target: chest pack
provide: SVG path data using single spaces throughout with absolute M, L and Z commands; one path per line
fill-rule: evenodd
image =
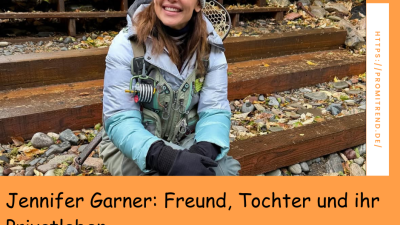
M 176 144 L 187 135 L 194 132 L 196 124 L 199 119 L 197 112 L 197 106 L 199 99 L 199 90 L 196 79 L 196 68 L 186 78 L 178 89 L 174 90 L 164 78 L 159 68 L 155 67 L 144 60 L 145 51 L 144 46 L 140 45 L 133 41 L 131 41 L 134 57 L 131 62 L 131 71 L 132 77 L 130 83 L 129 89 L 124 92 L 132 94 L 135 102 L 141 105 L 142 118 L 142 122 L 145 128 L 154 135 L 158 137 Z

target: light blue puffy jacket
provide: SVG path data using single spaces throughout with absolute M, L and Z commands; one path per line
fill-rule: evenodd
M 106 68 L 104 81 L 103 112 L 103 120 L 105 123 L 105 130 L 113 143 L 125 156 L 132 159 L 139 167 L 144 172 L 149 172 L 146 169 L 146 156 L 149 149 L 152 144 L 160 139 L 152 134 L 143 127 L 139 104 L 134 102 L 131 94 L 125 93 L 131 78 L 130 64 L 133 57 L 133 51 L 128 37 L 137 33 L 132 24 L 129 14 L 127 17 L 128 24 L 127 28 L 123 29 L 114 39 L 106 58 Z M 206 141 L 215 144 L 221 147 L 221 152 L 216 159 L 217 161 L 225 156 L 229 150 L 229 141 L 230 119 L 231 115 L 229 103 L 227 99 L 227 64 L 221 39 L 214 30 L 210 22 L 204 17 L 207 23 L 208 33 L 212 33 L 208 38 L 211 48 L 208 71 L 206 75 L 200 95 L 198 107 L 199 120 L 196 126 L 195 135 L 196 142 Z M 194 70 L 195 57 L 189 60 L 189 64 L 183 71 L 179 72 L 176 65 L 170 59 L 166 50 L 158 56 L 151 55 L 151 40 L 150 36 L 146 42 L 146 47 L 145 60 L 151 64 L 159 68 L 164 78 L 174 90 L 178 89 L 185 79 Z M 148 5 L 141 5 L 135 12 L 134 17 Z

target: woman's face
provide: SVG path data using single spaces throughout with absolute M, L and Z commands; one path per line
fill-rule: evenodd
M 194 10 L 199 13 L 201 9 L 200 3 L 199 5 L 199 0 L 154 0 L 155 11 L 157 16 L 161 21 L 164 25 L 177 30 L 184 28 L 190 20 L 192 16 Z

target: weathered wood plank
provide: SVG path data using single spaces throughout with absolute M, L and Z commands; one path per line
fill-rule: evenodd
M 0 15 L 0 19 L 16 19 L 41 18 L 73 18 L 71 19 L 78 18 L 104 18 L 121 17 L 125 17 L 126 15 L 126 11 L 101 12 L 65 12 L 59 11 L 61 12 L 34 12 L 36 13 L 31 12 L 27 13 L 23 12 L 18 13 L 1 13 Z
M 366 143 L 366 113 L 360 113 L 353 115 L 347 116 L 329 121 L 283 131 L 239 141 L 232 142 L 229 154 L 241 163 L 241 167 L 240 175 L 256 175 L 274 170 L 283 167 L 291 165 L 335 152 L 351 147 Z

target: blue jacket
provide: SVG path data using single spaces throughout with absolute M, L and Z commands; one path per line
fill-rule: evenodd
M 131 94 L 125 93 L 131 79 L 130 62 L 134 56 L 130 42 L 127 38 L 137 33 L 128 14 L 127 18 L 128 24 L 127 28 L 123 29 L 114 39 L 106 58 L 106 68 L 104 81 L 103 114 L 103 120 L 105 123 L 105 130 L 113 143 L 125 156 L 132 159 L 139 167 L 142 171 L 147 172 L 146 167 L 146 159 L 147 153 L 151 145 L 160 139 L 152 134 L 143 127 L 139 104 L 135 103 L 132 98 Z M 210 34 L 208 40 L 211 47 L 211 52 L 209 58 L 209 65 L 200 94 L 198 108 L 199 120 L 196 126 L 195 139 L 197 142 L 206 141 L 213 143 L 221 147 L 221 154 L 217 156 L 217 161 L 226 155 L 229 150 L 229 136 L 231 112 L 227 98 L 227 64 L 221 39 L 214 30 L 210 22 L 204 17 L 207 23 L 207 29 Z M 195 56 L 187 60 L 189 64 L 183 71 L 178 71 L 177 67 L 171 60 L 166 49 L 163 53 L 158 56 L 153 56 L 151 53 L 152 46 L 151 41 L 151 36 L 146 41 L 146 47 L 145 60 L 151 64 L 159 68 L 165 80 L 170 84 L 173 89 L 178 89 L 188 75 L 193 71 L 195 62 Z M 135 12 L 134 17 L 141 11 L 149 5 L 141 5 Z

